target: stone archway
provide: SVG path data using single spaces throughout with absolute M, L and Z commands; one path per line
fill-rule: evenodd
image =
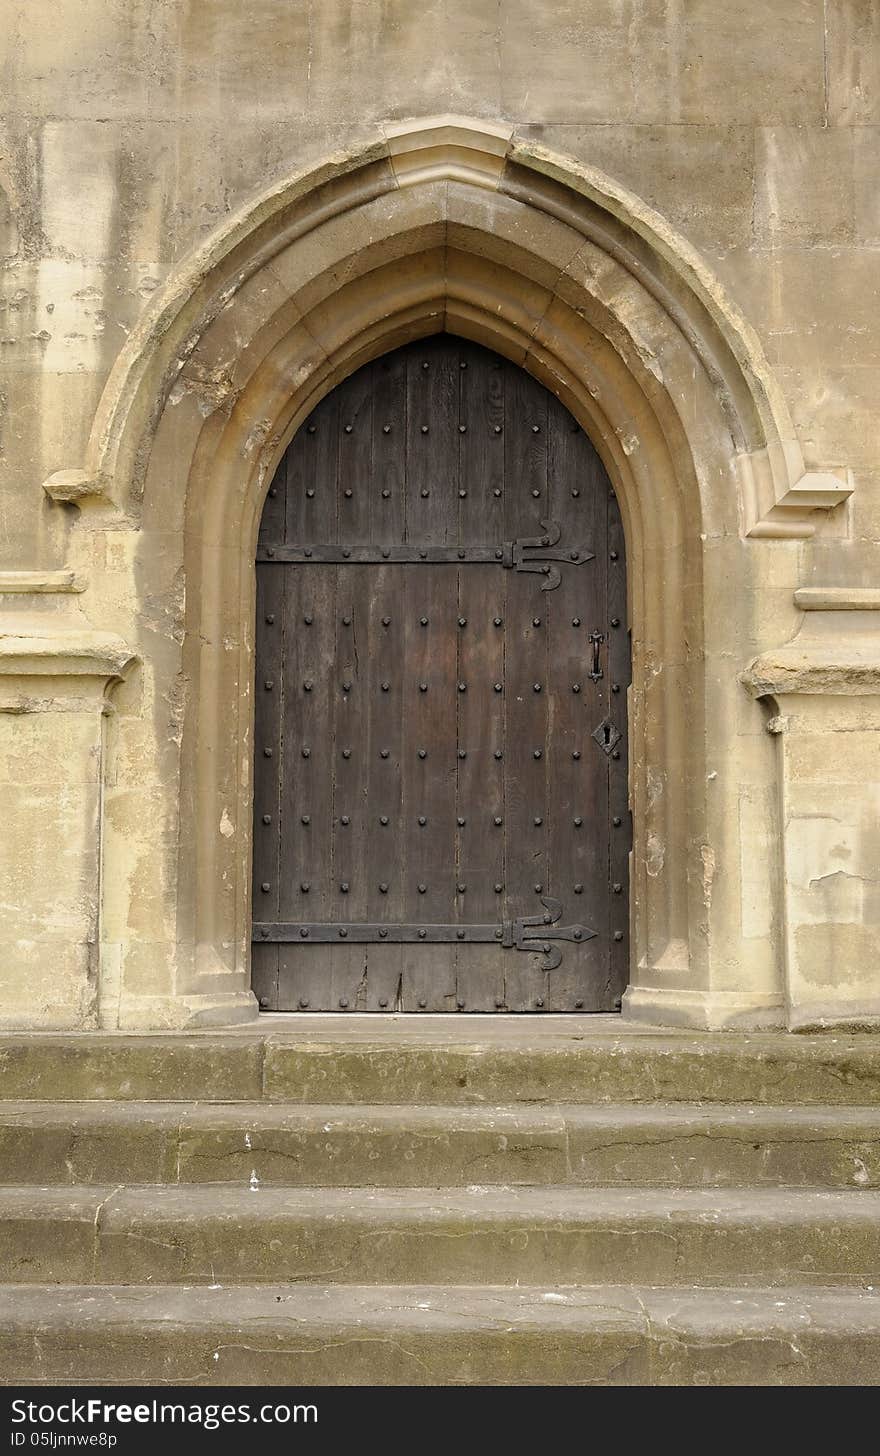
M 118 359 L 98 410 L 85 469 L 59 472 L 45 484 L 49 497 L 81 508 L 74 549 L 90 574 L 93 611 L 116 621 L 142 668 L 119 692 L 113 774 L 105 789 L 103 913 L 99 1002 L 103 1024 L 149 1026 L 232 1022 L 257 1014 L 248 983 L 254 547 L 265 490 L 293 432 L 323 395 L 357 366 L 400 343 L 445 329 L 484 344 L 523 366 L 558 395 L 596 445 L 620 501 L 627 539 L 633 632 L 631 748 L 633 968 L 625 1010 L 648 1019 L 708 1026 L 777 1022 L 781 1003 L 774 767 L 760 706 L 746 699 L 736 675 L 747 658 L 790 635 L 795 623 L 793 562 L 781 557 L 770 587 L 755 565 L 762 538 L 810 535 L 813 510 L 832 507 L 848 493 L 833 476 L 808 475 L 783 402 L 753 333 L 694 251 L 656 215 L 601 174 L 481 123 L 442 118 L 388 129 L 363 148 L 276 188 L 235 219 L 169 280 Z M 130 597 L 119 590 L 119 572 L 129 572 Z

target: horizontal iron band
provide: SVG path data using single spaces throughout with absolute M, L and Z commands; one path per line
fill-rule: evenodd
M 545 942 L 561 939 L 583 941 L 596 937 L 596 932 L 585 926 L 523 926 L 521 921 L 489 925 L 467 924 L 414 924 L 295 922 L 254 922 L 252 940 L 256 943 L 290 943 L 304 940 L 324 944 L 347 940 L 352 943 L 466 943 L 497 944 L 503 947 L 542 950 Z
M 496 564 L 508 569 L 550 571 L 550 562 L 581 564 L 594 558 L 594 553 L 585 549 L 523 548 L 521 552 L 515 552 L 516 543 L 508 542 L 499 547 L 485 546 L 458 547 L 454 546 L 433 546 L 421 547 L 405 545 L 380 546 L 372 544 L 363 546 L 319 545 L 298 546 L 279 543 L 257 545 L 257 560 L 262 563 L 283 564 L 329 564 L 350 565 L 373 564 L 449 564 L 453 565 Z
M 253 939 L 283 942 L 307 939 L 320 943 L 337 942 L 342 938 L 357 943 L 371 943 L 383 941 L 394 943 L 416 943 L 420 941 L 435 943 L 457 943 L 462 942 L 503 943 L 503 931 L 500 925 L 456 925 L 452 924 L 412 925 L 369 923 L 338 923 L 265 922 L 253 924 Z
M 252 941 L 256 943 L 379 944 L 399 943 L 495 944 L 505 948 L 542 954 L 541 969 L 552 970 L 561 963 L 562 955 L 558 941 L 583 942 L 596 936 L 597 932 L 581 924 L 559 925 L 563 907 L 560 901 L 550 896 L 542 896 L 543 914 L 506 920 L 491 925 L 465 924 L 384 924 L 380 922 L 350 923 L 256 922 L 253 927 Z

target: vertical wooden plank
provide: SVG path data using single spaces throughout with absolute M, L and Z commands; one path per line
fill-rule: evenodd
M 456 567 L 413 564 L 407 568 L 405 593 L 407 688 L 404 696 L 403 775 L 404 834 L 407 869 L 407 922 L 420 926 L 454 919 L 456 736 Z M 447 543 L 455 529 L 458 482 L 458 358 L 448 347 L 431 340 L 410 348 L 407 355 L 406 540 L 424 546 Z M 415 944 L 403 947 L 402 1004 L 405 1010 L 455 1010 L 455 948 L 443 945 Z
M 547 774 L 548 704 L 546 593 L 541 590 L 541 575 L 511 571 L 506 573 L 505 648 L 506 659 L 504 764 L 505 776 L 506 913 L 509 918 L 528 917 L 543 913 L 541 897 L 547 891 L 548 851 Z M 505 382 L 505 514 L 507 539 L 541 536 L 540 520 L 547 518 L 547 397 L 525 373 L 509 365 Z M 510 951 L 505 962 L 505 1003 L 509 1011 L 544 1010 L 546 1005 L 547 979 L 536 954 Z
M 504 572 L 496 566 L 470 566 L 458 571 L 458 676 L 468 689 L 458 697 L 458 743 L 468 755 L 458 761 L 456 808 L 456 879 L 466 890 L 458 896 L 458 919 L 463 922 L 491 923 L 502 920 L 504 884 L 504 834 L 494 818 L 503 813 L 503 761 L 493 757 L 504 737 L 504 625 L 494 625 L 503 616 Z M 462 344 L 460 378 L 458 538 L 465 547 L 498 544 L 504 539 L 504 366 L 501 359 L 476 346 Z M 504 959 L 509 953 L 497 946 L 474 944 L 457 947 L 457 1000 L 468 1011 L 498 1011 L 504 1006 Z
M 283 919 L 321 921 L 331 918 L 333 873 L 331 821 L 334 792 L 335 761 L 330 750 L 331 696 L 338 676 L 336 660 L 336 568 L 332 566 L 284 567 L 286 577 L 281 826 L 282 881 L 279 911 Z M 285 537 L 289 544 L 336 540 L 338 440 L 338 395 L 334 392 L 323 401 L 290 446 Z M 280 996 L 288 1009 L 325 1008 L 335 948 L 302 944 L 281 947 L 279 972 Z
M 405 541 L 406 505 L 406 410 L 407 354 L 405 350 L 398 350 L 379 359 L 371 367 L 373 398 L 372 481 L 371 490 L 371 539 L 378 543 L 399 544 Z
M 255 654 L 253 856 L 252 900 L 254 921 L 277 920 L 279 901 L 280 852 L 279 829 L 281 717 L 282 696 L 284 567 L 261 562 L 256 568 Z M 262 1009 L 278 1010 L 278 945 L 256 943 L 252 947 L 252 986 Z M 271 544 L 283 540 L 285 512 L 287 469 L 283 459 L 268 492 L 260 527 L 260 544 Z
M 628 743 L 627 720 L 628 691 L 631 680 L 631 652 L 627 607 L 625 542 L 619 506 L 606 478 L 608 494 L 608 645 L 607 668 L 610 689 L 608 714 L 622 735 L 609 760 L 609 906 L 610 968 L 603 1009 L 619 1009 L 621 998 L 629 979 L 630 949 L 629 905 L 632 829 L 628 784 Z
M 410 693 L 413 667 L 402 651 L 404 628 L 404 583 L 407 566 L 378 566 L 371 574 L 367 651 L 371 676 L 371 712 L 368 732 L 362 746 L 366 758 L 364 786 L 367 821 L 364 836 L 366 873 L 369 879 L 368 920 L 396 924 L 406 921 L 406 867 L 404 848 L 401 768 L 403 749 L 402 719 L 405 694 Z M 402 946 L 371 944 L 366 949 L 367 976 L 360 1010 L 391 1011 L 398 1007 L 402 962 Z
M 405 595 L 406 567 L 376 567 L 371 591 L 368 652 L 380 681 L 389 681 L 390 691 L 378 697 L 376 719 L 363 750 L 367 756 L 365 779 L 370 820 L 369 857 L 376 885 L 388 885 L 387 893 L 380 890 L 374 919 L 398 924 L 406 921 L 406 842 L 403 817 L 402 771 L 404 696 L 414 692 L 415 665 L 408 660 L 405 648 Z M 399 350 L 374 362 L 371 372 L 373 395 L 371 509 L 371 540 L 379 545 L 403 543 L 405 536 L 406 395 L 406 354 Z M 366 997 L 362 1009 L 383 1012 L 399 1009 L 404 948 L 397 944 L 367 947 Z
M 361 597 L 363 568 L 338 567 L 335 620 L 336 645 L 329 692 L 331 719 L 326 747 L 333 760 L 332 801 L 328 807 L 329 827 L 332 843 L 331 872 L 325 919 L 340 924 L 366 918 L 367 885 L 362 852 L 363 805 L 361 788 L 369 717 L 369 667 L 366 653 L 368 618 Z M 326 992 L 327 1010 L 353 1010 L 365 962 L 364 947 L 339 944 L 334 948 Z
M 551 807 L 550 892 L 563 903 L 563 922 L 579 921 L 598 933 L 580 944 L 562 944 L 562 964 L 549 975 L 549 1003 L 554 1010 L 599 1010 L 603 1005 L 608 962 L 607 891 L 607 761 L 590 734 L 606 713 L 607 674 L 595 681 L 589 676 L 593 655 L 590 632 L 605 632 L 607 480 L 587 437 L 557 401 L 551 401 L 549 412 L 550 510 L 562 529 L 562 540 L 576 549 L 588 548 L 595 558 L 582 565 L 562 565 L 560 586 L 547 594 L 550 677 L 554 706 L 549 757 L 549 802 Z M 605 651 L 602 643 L 599 665 L 605 673 Z
M 373 568 L 341 565 L 337 569 L 336 627 L 336 673 L 330 691 L 333 714 L 330 735 L 334 766 L 331 823 L 333 869 L 327 918 L 341 925 L 373 918 L 372 876 L 370 872 L 365 774 L 370 732 L 378 690 L 370 658 L 370 597 Z M 338 387 L 337 542 L 346 549 L 369 542 L 372 463 L 372 382 L 370 368 L 359 370 Z M 326 993 L 326 1009 L 349 1013 L 365 1005 L 367 947 L 340 938 L 332 956 Z

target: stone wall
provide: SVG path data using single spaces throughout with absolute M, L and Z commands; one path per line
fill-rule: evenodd
M 604 215 L 636 237 L 623 264 L 652 297 L 692 290 L 667 311 L 686 344 L 650 342 L 668 375 L 668 413 L 641 384 L 629 403 L 651 410 L 630 468 L 625 410 L 609 420 L 603 451 L 633 530 L 633 633 L 642 666 L 632 716 L 645 730 L 642 778 L 633 785 L 637 848 L 633 1014 L 711 1024 L 864 1020 L 880 1013 L 880 836 L 878 832 L 880 451 L 875 402 L 880 394 L 880 11 L 872 0 L 748 0 L 736 7 L 713 0 L 450 0 L 438 7 L 393 0 L 0 0 L 4 83 L 0 160 L 0 731 L 4 831 L 0 847 L 0 1020 L 9 1025 L 176 1025 L 252 1015 L 246 984 L 249 704 L 250 530 L 271 458 L 297 419 L 262 428 L 267 398 L 243 386 L 248 351 L 285 308 L 335 255 L 337 292 L 355 276 L 349 260 L 383 234 L 424 229 L 409 278 L 454 234 L 464 257 L 491 255 L 479 238 L 509 236 L 487 272 L 468 262 L 466 288 L 489 293 L 502 266 L 528 302 L 521 250 L 568 278 L 563 227 L 538 237 L 549 203 L 543 190 L 453 214 L 458 142 L 446 138 L 433 201 L 404 223 L 384 203 L 345 239 L 311 224 L 319 255 L 258 271 L 259 248 L 280 250 L 283 208 L 260 201 L 311 175 L 310 189 L 388 147 L 397 123 L 449 113 L 471 118 L 481 157 L 527 155 L 529 176 L 549 175 L 595 210 L 599 173 L 609 178 Z M 687 560 L 678 601 L 687 660 L 677 760 L 650 685 L 682 664 L 651 652 L 647 609 L 674 559 Z M 235 575 L 188 550 L 210 514 L 212 481 L 242 479 L 270 436 L 238 511 L 220 512 L 204 534 Z M 667 470 L 666 503 L 681 499 L 681 539 L 658 544 L 638 503 Z M 647 303 L 606 296 L 609 348 L 629 328 L 636 376 Z M 564 389 L 590 422 L 589 358 L 570 328 Z M 585 318 L 608 280 L 597 255 L 564 302 Z M 334 371 L 301 362 L 271 393 L 308 403 L 307 373 L 329 388 Z M 138 440 L 104 475 L 130 389 Z M 222 622 L 226 656 L 206 699 L 207 664 Z M 173 315 L 175 370 L 155 341 Z M 451 322 L 447 306 L 412 323 L 415 332 Z M 194 785 L 214 776 L 210 818 Z M 656 828 L 648 816 L 663 799 L 678 804 Z M 709 357 L 716 347 L 738 357 L 736 372 Z M 723 321 L 701 333 L 706 298 Z M 241 257 L 251 270 L 250 294 L 235 274 Z M 216 916 L 200 922 L 209 881 Z M 118 392 L 120 357 L 133 361 Z

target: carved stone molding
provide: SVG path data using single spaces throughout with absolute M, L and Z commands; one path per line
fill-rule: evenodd
M 55 629 L 50 631 L 22 630 L 17 622 L 13 626 L 0 620 L 0 678 L 93 678 L 103 681 L 105 686 L 124 677 L 136 660 L 135 655 L 120 637 L 108 632 Z
M 15 594 L 15 595 L 80 593 L 85 590 L 86 583 L 83 577 L 74 571 L 61 569 L 54 571 L 0 571 L 0 595 Z
M 790 694 L 880 694 L 880 632 L 875 639 L 869 643 L 827 643 L 800 637 L 786 647 L 757 657 L 739 679 L 754 698 L 771 697 L 777 699 Z
M 790 642 L 756 657 L 739 679 L 751 696 L 777 698 L 791 694 L 819 694 L 858 695 L 880 693 L 880 590 L 873 588 L 831 588 L 812 587 L 797 589 L 794 601 L 805 613 L 802 625 Z
M 845 612 L 880 611 L 880 588 L 858 587 L 804 587 L 797 590 L 794 595 L 795 604 L 804 611 L 830 611 Z
M 812 536 L 816 512 L 832 509 L 851 494 L 853 485 L 833 472 L 807 472 L 785 399 L 755 332 L 699 252 L 657 212 L 599 170 L 545 148 L 504 125 L 447 115 L 388 125 L 357 148 L 338 153 L 313 170 L 287 178 L 231 218 L 186 259 L 156 294 L 113 366 L 96 413 L 83 466 L 52 473 L 43 486 L 52 502 L 130 512 L 139 500 L 153 433 L 163 405 L 212 322 L 260 271 L 271 270 L 276 257 L 334 219 L 366 211 L 379 199 L 431 191 L 438 196 L 440 237 L 456 224 L 451 192 L 455 186 L 478 196 L 493 192 L 544 217 L 547 227 L 579 233 L 584 244 L 557 272 L 552 302 L 563 300 L 584 271 L 591 272 L 593 251 L 612 257 L 666 314 L 704 365 L 726 419 L 739 465 L 743 533 L 751 538 Z

